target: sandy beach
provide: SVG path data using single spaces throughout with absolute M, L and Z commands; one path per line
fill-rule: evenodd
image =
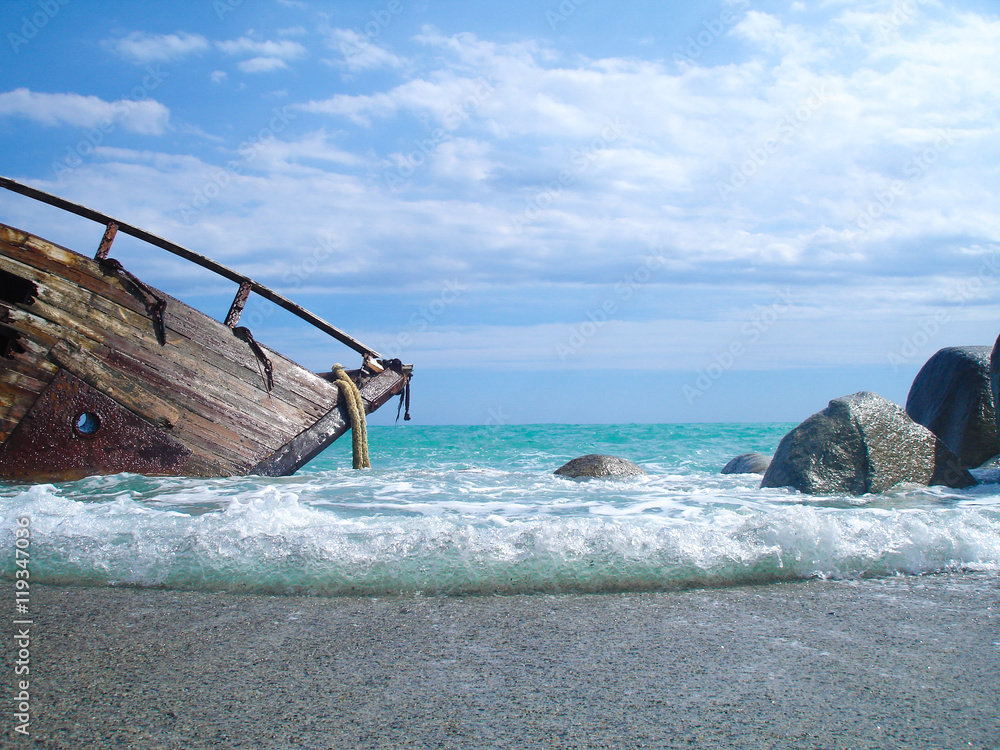
M 973 574 L 847 582 L 816 581 L 753 587 L 636 594 L 448 598 L 343 598 L 271 597 L 129 589 L 32 586 L 31 737 L 14 735 L 9 711 L 5 717 L 7 746 L 55 749 L 118 748 L 697 748 L 1000 748 L 1000 582 L 995 575 Z M 15 650 L 7 645 L 4 668 L 13 683 Z M 12 585 L 4 582 L 5 595 L 14 601 Z

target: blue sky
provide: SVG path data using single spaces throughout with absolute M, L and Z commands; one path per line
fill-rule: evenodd
M 999 331 L 1000 221 L 998 217 L 1000 21 L 993 3 L 914 0 L 858 2 L 482 2 L 207 0 L 158 4 L 72 0 L 6 0 L 0 14 L 0 172 L 88 205 L 205 253 L 283 292 L 382 352 L 414 363 L 413 414 L 418 423 L 799 421 L 843 394 L 870 389 L 902 403 L 918 367 L 941 346 L 992 344 Z M 216 316 L 223 317 L 235 288 L 122 237 L 114 253 L 145 280 Z M 259 300 L 251 300 L 244 318 L 259 340 L 318 370 L 357 358 Z M 102 228 L 11 195 L 0 195 L 0 217 L 86 254 L 96 248 Z

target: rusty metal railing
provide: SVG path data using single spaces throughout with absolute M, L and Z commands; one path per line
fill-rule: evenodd
M 377 360 L 383 358 L 377 352 L 321 318 L 266 286 L 234 270 L 198 253 L 144 230 L 97 211 L 0 175 L 0 187 L 104 225 L 106 229 L 97 254 L 98 259 L 106 258 L 116 233 L 122 232 L 181 257 L 240 285 L 225 322 L 228 326 L 233 327 L 237 324 L 250 291 L 270 301 L 317 328 L 360 354 Z

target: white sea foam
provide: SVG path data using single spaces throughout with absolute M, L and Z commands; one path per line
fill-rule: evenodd
M 32 577 L 39 582 L 165 586 L 191 589 L 325 594 L 456 593 L 637 590 L 825 577 L 851 577 L 930 573 L 948 570 L 1000 570 L 1000 500 L 994 484 L 960 492 L 922 488 L 863 498 L 809 498 L 783 490 L 756 490 L 758 479 L 701 474 L 653 476 L 637 482 L 576 482 L 532 472 L 402 470 L 379 472 L 334 472 L 281 479 L 153 480 L 125 475 L 57 486 L 7 487 L 1 496 L 4 547 L 11 548 L 16 516 L 32 518 Z

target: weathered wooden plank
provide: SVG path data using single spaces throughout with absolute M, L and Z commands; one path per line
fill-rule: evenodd
M 261 364 L 253 354 L 247 344 L 237 338 L 229 328 L 213 326 L 202 329 L 202 336 L 192 327 L 190 335 L 178 334 L 168 342 L 168 349 L 175 348 L 177 358 L 187 358 L 196 362 L 204 369 L 218 371 L 220 379 L 240 381 L 258 392 L 265 386 L 260 372 Z M 297 410 L 304 411 L 310 419 L 321 416 L 337 396 L 326 382 L 287 359 L 264 348 L 274 368 L 274 385 L 267 398 L 269 404 L 279 401 Z M 177 317 L 169 318 L 170 331 L 176 332 Z
M 13 356 L 13 360 L 20 366 L 30 366 L 37 369 L 39 374 L 34 377 L 48 381 L 56 372 L 58 368 L 46 358 L 50 347 L 41 345 L 26 337 L 19 337 L 18 344 L 24 351 Z
M 15 368 L 5 367 L 0 370 L 0 381 L 18 385 L 22 389 L 38 393 L 48 384 L 47 380 L 34 377 L 26 373 L 20 372 Z
M 4 441 L 14 429 L 37 398 L 41 391 L 23 388 L 16 380 L 12 382 L 0 380 L 0 444 Z
M 46 326 L 40 328 L 35 326 L 33 320 L 28 320 L 36 317 L 18 308 L 8 308 L 1 311 L 4 317 L 3 322 L 4 326 L 16 332 L 21 337 L 20 342 L 29 341 L 34 345 L 43 349 L 49 349 L 62 338 L 57 328 L 46 322 Z
M 141 315 L 146 316 L 144 305 L 121 287 L 119 279 L 100 274 L 97 264 L 85 257 L 39 240 L 53 255 L 46 267 L 48 272 L 66 279 L 70 285 L 87 289 L 97 295 L 103 296 Z M 252 355 L 243 344 L 226 333 L 226 326 L 162 292 L 154 289 L 157 294 L 167 300 L 166 322 L 169 328 L 175 318 L 180 333 L 206 339 L 209 346 L 218 349 L 234 360 L 250 368 Z M 304 399 L 314 399 L 318 387 L 312 373 L 272 350 L 273 358 L 288 362 L 289 368 L 278 368 L 277 386 L 287 387 Z M 29 263 L 35 260 L 29 249 L 18 259 L 25 263 L 21 273 L 30 276 Z M 320 391 L 320 398 L 315 402 L 319 413 L 325 413 L 330 396 Z
M 275 440 L 275 431 L 268 432 L 264 426 L 245 418 L 241 414 L 229 412 L 199 393 L 198 383 L 177 383 L 150 368 L 144 363 L 102 346 L 88 348 L 85 341 L 74 342 L 78 355 L 69 361 L 59 362 L 71 372 L 142 416 L 150 405 L 136 398 L 156 394 L 156 400 L 174 407 L 174 415 L 170 420 L 181 435 L 190 424 L 205 434 L 200 435 L 203 444 L 212 445 L 212 450 L 230 454 L 233 461 L 250 462 L 258 455 L 267 452 Z M 53 349 L 53 355 L 60 356 L 72 347 L 68 339 Z M 73 371 L 74 367 L 80 369 L 83 374 Z
M 142 339 L 150 338 L 150 349 L 156 345 L 152 322 L 133 296 L 109 293 L 114 279 L 90 279 L 88 284 L 59 275 L 64 268 L 55 264 L 50 271 L 43 271 L 21 263 L 4 263 L 0 256 L 0 267 L 35 282 L 39 286 L 42 299 L 64 310 L 84 310 L 107 313 L 108 317 L 101 320 L 101 326 L 127 330 L 126 337 L 134 337 L 138 332 Z M 165 318 L 167 329 L 167 343 L 182 346 L 181 336 L 192 342 L 187 351 L 233 377 L 239 377 L 254 385 L 260 384 L 259 364 L 247 345 L 236 338 L 228 327 L 173 298 L 155 290 L 168 301 Z M 335 397 L 324 380 L 279 354 L 264 347 L 275 366 L 275 384 L 271 397 L 280 399 L 316 418 L 326 412 Z M 77 258 L 93 265 L 87 258 Z
M 67 340 L 63 340 L 54 346 L 49 355 L 54 363 L 92 386 L 105 393 L 147 421 L 161 427 L 172 429 L 180 422 L 182 411 L 154 390 L 129 378 L 124 378 L 100 358 L 96 357 L 87 349 Z
M 213 420 L 240 426 L 263 439 L 278 440 L 294 434 L 312 421 L 311 417 L 263 391 L 258 383 L 248 383 L 209 368 L 196 356 L 186 356 L 182 349 L 175 345 L 160 347 L 154 342 L 146 341 L 148 349 L 139 342 L 106 330 L 102 340 L 87 336 L 97 345 L 90 350 L 110 364 L 119 364 L 128 370 L 123 373 L 160 388 L 178 405 L 210 416 Z M 68 315 L 57 321 L 58 311 L 41 309 L 40 302 L 38 312 L 48 319 L 67 327 L 72 327 L 72 318 Z M 245 378 L 260 381 L 256 373 L 244 371 Z
M 214 325 L 206 325 L 191 312 L 198 313 L 191 308 L 171 308 L 168 303 L 167 324 L 172 329 L 212 351 L 217 353 L 226 360 L 238 363 L 248 368 L 256 368 L 257 360 L 246 344 L 235 337 L 231 330 L 216 321 L 209 319 Z M 327 383 L 310 371 L 262 343 L 263 349 L 274 365 L 275 388 L 284 389 L 317 406 L 325 413 L 335 395 L 329 388 Z
M 234 409 L 232 405 L 214 397 L 218 387 L 202 379 L 179 383 L 173 378 L 150 367 L 147 363 L 114 349 L 106 349 L 98 354 L 112 367 L 119 369 L 124 375 L 148 384 L 159 392 L 173 391 L 175 402 L 186 407 L 188 412 L 204 416 L 220 426 L 228 426 L 236 433 L 246 436 L 248 445 L 253 445 L 254 454 L 259 451 L 271 449 L 295 433 L 289 429 L 291 424 L 274 416 L 268 421 L 266 409 L 262 405 L 248 402 L 241 405 L 242 409 Z
M 282 388 L 275 388 L 269 395 L 263 391 L 257 360 L 253 359 L 252 368 L 229 362 L 182 336 L 172 334 L 164 347 L 160 345 L 145 318 L 88 292 L 81 292 L 63 280 L 49 276 L 38 280 L 39 298 L 30 306 L 31 312 L 71 332 L 63 335 L 81 335 L 150 362 L 156 369 L 184 382 L 200 379 L 206 383 L 204 390 L 218 400 L 246 413 L 256 413 L 259 419 L 264 420 L 268 431 L 287 423 L 282 432 L 292 435 L 316 418 L 319 407 L 310 402 L 305 402 Z M 298 403 L 289 405 L 285 396 Z M 323 383 L 323 390 L 329 391 L 328 384 Z
M 47 382 L 12 372 L 6 371 L 0 372 L 0 382 L 10 389 L 15 389 L 19 392 L 25 394 L 38 394 L 47 386 Z
M 52 271 L 33 267 L 25 261 L 0 256 L 0 268 L 34 282 L 39 291 L 34 304 L 43 301 L 67 311 L 76 311 L 81 321 L 87 318 L 86 312 L 93 308 L 102 308 L 113 311 L 117 319 L 124 319 L 127 314 L 136 322 L 132 335 L 147 333 L 155 338 L 154 324 L 144 306 L 134 297 L 116 286 L 117 282 L 113 277 L 95 277 L 89 274 L 83 274 L 89 283 L 81 283 L 60 272 L 67 269 L 56 266 Z
M 0 444 L 6 439 L 58 371 L 57 367 L 45 359 L 47 348 L 39 346 L 27 337 L 19 336 L 18 345 L 22 351 L 13 354 L 3 360 L 0 369 Z M 0 313 L 7 313 L 7 307 L 0 305 Z M 15 329 L 6 329 L 12 333 L 16 333 Z
M 71 251 L 32 237 L 30 242 L 16 244 L 0 241 L 0 264 L 7 260 L 21 264 L 20 274 L 29 279 L 32 272 L 48 274 L 62 278 L 83 290 L 109 297 L 119 304 L 128 307 L 138 313 L 145 313 L 145 304 L 129 291 L 116 275 L 103 273 L 96 262 Z
M 250 473 L 263 476 L 282 476 L 287 475 L 313 458 L 345 433 L 350 427 L 342 406 L 332 408 L 324 417 L 282 446 L 251 469 Z
M 154 423 L 173 423 L 181 433 L 189 425 L 193 425 L 194 434 L 184 434 L 183 441 L 195 440 L 209 450 L 228 456 L 229 463 L 252 466 L 268 449 L 267 442 L 275 440 L 273 432 L 263 436 L 263 428 L 254 431 L 258 440 L 242 439 L 240 429 L 247 429 L 246 425 L 232 425 L 232 419 L 224 419 L 217 409 L 205 408 L 201 410 L 212 416 L 203 416 L 192 409 L 190 403 L 180 403 L 185 396 L 198 402 L 202 400 L 188 388 L 178 388 L 177 384 L 166 380 L 154 371 L 146 370 L 141 377 L 126 378 L 116 368 L 122 365 L 108 363 L 109 352 L 103 345 L 67 331 L 24 310 L 12 310 L 9 322 L 10 327 L 53 331 L 65 335 L 54 344 L 50 355 L 56 363 L 91 385 L 103 391 L 140 416 Z M 95 355 L 93 350 L 102 350 L 102 356 Z
M 16 329 L 0 324 L 0 331 L 5 335 L 16 336 L 16 350 L 12 350 L 8 355 L 0 360 L 6 369 L 47 383 L 55 373 L 57 368 L 45 359 L 49 347 L 42 347 L 27 337 L 21 335 Z M 8 311 L 0 303 L 0 319 L 7 319 Z
M 8 241 L 23 251 L 22 261 L 33 262 L 34 251 L 41 252 L 49 262 L 47 267 L 51 272 L 62 275 L 73 284 L 88 289 L 96 294 L 107 296 L 115 302 L 140 314 L 146 314 L 144 305 L 124 289 L 119 280 L 99 273 L 99 266 L 91 259 L 18 230 L 0 225 L 0 230 L 5 230 Z M 218 322 L 161 292 L 153 290 L 168 301 L 166 317 L 168 326 L 176 328 L 192 328 L 184 333 L 205 338 L 210 347 L 225 353 L 230 358 L 249 368 L 257 363 L 246 361 L 251 354 L 230 336 L 210 331 L 206 333 L 204 322 L 209 321 L 219 326 Z M 318 384 L 315 375 L 270 349 L 266 349 L 271 359 L 286 362 L 288 367 L 276 367 L 275 386 L 289 389 L 312 405 L 296 404 L 300 408 L 305 408 L 314 418 L 325 413 L 334 395 Z M 191 321 L 192 313 L 197 318 L 204 318 Z M 102 284 L 112 278 L 117 287 L 109 281 Z

